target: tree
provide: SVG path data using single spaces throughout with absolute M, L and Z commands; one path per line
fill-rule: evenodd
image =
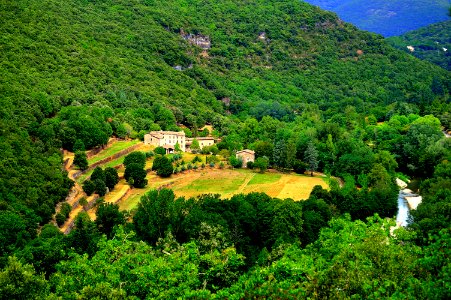
M 302 217 L 302 209 L 300 204 L 295 202 L 291 198 L 278 202 L 274 208 L 274 216 L 271 225 L 271 233 L 273 241 L 279 243 L 293 243 L 299 239 L 302 231 L 302 226 L 303 222 Z
M 154 151 L 157 154 L 164 156 L 166 153 L 166 149 L 163 147 L 159 146 L 155 148 Z
M 15 257 L 8 257 L 8 263 L 5 269 L 0 272 L 0 299 L 45 299 L 46 281 L 43 275 L 35 275 L 35 271 L 32 265 L 24 265 Z
M 105 174 L 102 168 L 98 166 L 98 167 L 95 168 L 90 178 L 90 180 L 94 182 L 95 180 L 99 180 L 103 182 L 105 182 Z
M 126 169 L 130 164 L 136 164 L 140 165 L 141 168 L 144 168 L 146 163 L 146 154 L 140 151 L 134 151 L 129 154 L 124 158 L 124 162 L 123 163 Z
M 107 191 L 107 188 L 105 184 L 105 181 L 100 179 L 94 179 L 93 184 L 94 184 L 96 193 L 101 197 L 105 195 Z
M 273 158 L 274 164 L 278 167 L 282 169 L 286 168 L 287 158 L 287 153 L 286 144 L 284 140 L 283 139 L 279 139 L 276 143 L 273 152 Z
M 107 167 L 104 171 L 105 175 L 105 184 L 110 190 L 114 189 L 115 185 L 119 182 L 119 178 L 118 173 L 116 169 L 111 167 Z
M 304 158 L 308 165 L 309 171 L 311 172 L 311 176 L 313 176 L 313 172 L 317 169 L 319 161 L 318 160 L 318 152 L 312 142 L 310 141 L 304 154 Z
M 295 159 L 293 165 L 293 170 L 298 174 L 304 174 L 308 167 L 308 164 L 307 164 L 302 161 L 298 159 Z
M 147 175 L 146 171 L 143 168 L 141 164 L 134 163 L 130 163 L 125 170 L 124 177 L 127 181 L 137 188 L 142 188 L 147 185 L 147 180 L 145 179 Z
M 175 146 L 174 144 L 174 148 L 175 152 L 182 152 L 182 150 L 180 146 L 179 142 L 176 142 Z
M 230 165 L 234 168 L 241 168 L 243 164 L 243 162 L 241 158 L 239 157 L 234 156 L 230 156 L 229 161 Z
M 95 191 L 96 187 L 92 180 L 86 180 L 83 184 L 83 190 L 88 196 L 92 195 Z
M 107 238 L 112 238 L 113 230 L 115 226 L 125 224 L 125 219 L 123 213 L 119 211 L 119 207 L 117 204 L 107 203 L 102 203 L 97 209 L 95 223 L 99 231 L 107 235 Z
M 162 177 L 168 177 L 172 175 L 173 171 L 173 166 L 172 164 L 167 157 L 163 156 L 160 161 L 158 167 L 157 171 L 156 169 L 157 175 L 158 175 Z
M 89 166 L 86 153 L 82 151 L 77 151 L 75 154 L 73 163 L 81 170 L 86 170 L 88 167 Z
M 61 227 L 65 222 L 67 218 L 67 217 L 62 214 L 63 213 L 58 213 L 57 215 L 56 213 L 55 219 L 58 226 Z
M 255 160 L 254 164 L 254 168 L 255 168 L 259 169 L 260 173 L 264 173 L 267 169 L 269 164 L 269 159 L 265 156 L 261 157 L 259 157 Z
M 197 139 L 193 139 L 191 144 L 190 148 L 193 154 L 194 153 L 198 153 L 200 150 L 200 145 Z
M 73 149 L 74 152 L 84 152 L 86 150 L 85 147 L 85 146 L 82 140 L 78 139 L 77 139 L 74 144 Z

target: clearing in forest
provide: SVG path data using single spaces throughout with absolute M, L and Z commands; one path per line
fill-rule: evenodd
M 288 174 L 271 171 L 264 174 L 257 173 L 251 170 L 240 169 L 236 170 L 228 169 L 219 169 L 206 167 L 204 170 L 194 170 L 174 175 L 169 178 L 161 178 L 152 173 L 147 176 L 149 182 L 147 187 L 143 189 L 132 189 L 127 197 L 118 203 L 122 210 L 129 210 L 136 207 L 142 195 L 152 189 L 165 187 L 171 189 L 175 192 L 176 196 L 193 197 L 204 194 L 220 194 L 222 198 L 229 198 L 235 194 L 257 192 L 264 192 L 270 196 L 283 199 L 290 198 L 297 200 L 307 199 L 311 191 L 315 185 L 320 185 L 326 189 L 328 186 L 323 177 L 316 177 L 294 174 Z

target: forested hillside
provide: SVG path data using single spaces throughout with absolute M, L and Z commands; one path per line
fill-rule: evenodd
M 306 0 L 306 2 L 316 5 L 323 9 L 336 12 L 342 19 L 355 25 L 361 29 L 381 34 L 386 37 L 400 35 L 412 30 L 418 29 L 425 26 L 450 19 L 448 14 L 450 4 L 448 0 L 412 0 L 408 1 L 400 0 L 393 0 L 389 1 L 383 0 L 366 1 L 358 0 Z
M 389 38 L 388 40 L 390 44 L 399 49 L 409 53 L 414 56 L 433 63 L 451 72 L 451 20 L 431 25 L 414 31 L 412 31 L 403 35 Z
M 361 31 L 338 19 L 336 15 L 299 1 L 104 0 L 0 0 L 0 254 L 0 299 L 55 299 L 234 298 L 344 298 L 349 297 L 450 298 L 449 222 L 451 141 L 441 131 L 451 128 L 450 72 L 391 47 L 381 36 Z M 215 151 L 207 152 L 214 159 L 219 150 L 225 158 L 234 158 L 236 150 L 253 149 L 257 160 L 280 172 L 321 171 L 330 179 L 330 190 L 315 187 L 307 201 L 280 200 L 258 193 L 223 199 L 211 194 L 194 198 L 178 198 L 168 189 L 146 193 L 135 211 L 120 212 L 117 205 L 98 203 L 95 222 L 85 212 L 79 215 L 70 234 L 63 236 L 55 225 L 55 207 L 63 202 L 73 184 L 63 167 L 62 150 L 72 151 L 86 159 L 85 151 L 106 145 L 110 137 L 142 139 L 149 130 L 184 130 L 189 138 L 208 133 L 200 130 L 206 123 L 213 127 L 211 134 L 220 140 Z M 417 179 L 425 196 L 407 229 L 400 229 L 398 235 L 390 235 L 390 218 L 396 214 L 396 177 Z M 152 153 L 172 168 L 164 153 Z M 331 176 L 343 178 L 341 187 Z M 101 189 L 106 193 L 105 173 Z M 140 152 L 143 164 L 149 158 Z

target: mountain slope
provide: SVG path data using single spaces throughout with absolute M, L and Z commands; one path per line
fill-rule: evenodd
M 403 35 L 386 39 L 395 47 L 409 53 L 419 58 L 436 64 L 447 70 L 451 71 L 451 20 L 431 25 L 414 31 L 412 31 Z M 410 46 L 411 51 L 406 47 Z
M 407 102 L 425 105 L 435 99 L 432 83 L 437 81 L 447 91 L 451 90 L 450 76 L 446 71 L 391 48 L 381 37 L 359 31 L 353 26 L 342 22 L 333 14 L 294 0 L 280 1 L 195 1 L 116 0 L 96 1 L 79 0 L 53 1 L 22 0 L 18 1 L 1 1 L 0 80 L 0 143 L 3 150 L 0 197 L 10 204 L 23 205 L 36 211 L 44 223 L 50 218 L 55 203 L 63 198 L 69 187 L 60 169 L 61 159 L 59 148 L 73 148 L 77 139 L 81 139 L 88 147 L 103 144 L 111 132 L 118 134 L 122 125 L 131 126 L 133 132 L 143 132 L 153 129 L 177 129 L 176 123 L 182 123 L 192 128 L 210 122 L 225 133 L 230 122 L 223 114 L 230 112 L 243 119 L 250 115 L 260 119 L 267 114 L 289 122 L 302 113 L 310 103 L 316 104 L 328 118 L 352 104 L 358 112 L 369 111 L 382 120 L 386 112 L 379 108 L 395 102 Z M 195 38 L 211 40 L 206 50 L 194 45 Z M 99 137 L 89 136 L 98 130 L 103 134 Z
M 390 1 L 382 0 L 369 1 L 355 0 L 304 0 L 307 2 L 320 7 L 324 9 L 334 11 L 344 20 L 353 24 L 362 29 L 381 34 L 387 37 L 398 35 L 435 23 L 450 19 L 448 14 L 450 3 L 446 0 L 413 0 L 409 1 L 399 0 Z

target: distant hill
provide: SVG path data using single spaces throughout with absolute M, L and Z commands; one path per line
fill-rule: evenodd
M 371 1 L 357 0 L 304 0 L 306 2 L 337 13 L 340 18 L 357 26 L 358 28 L 381 34 L 386 37 L 395 36 L 435 23 L 451 19 L 448 14 L 450 4 L 449 0 L 389 0 L 375 0 Z
M 451 71 L 451 20 L 431 25 L 414 31 L 412 31 L 400 36 L 392 37 L 387 39 L 393 46 L 411 54 L 421 59 L 431 62 L 440 66 L 443 68 Z

